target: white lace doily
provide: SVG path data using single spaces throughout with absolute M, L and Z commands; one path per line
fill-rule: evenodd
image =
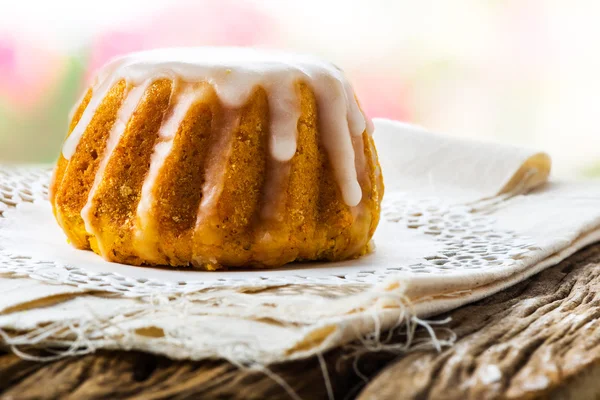
M 106 262 L 92 252 L 73 249 L 67 244 L 65 236 L 55 222 L 47 198 L 47 189 L 51 170 L 47 168 L 12 168 L 0 169 L 0 202 L 3 212 L 0 221 L 0 273 L 26 276 L 50 282 L 64 283 L 85 288 L 134 295 L 196 291 L 213 287 L 236 286 L 275 286 L 295 284 L 360 285 L 380 283 L 391 275 L 409 275 L 444 274 L 510 267 L 522 255 L 533 248 L 527 239 L 512 232 L 495 229 L 495 219 L 483 213 L 503 200 L 498 198 L 469 205 L 447 205 L 438 198 L 413 199 L 400 192 L 389 193 L 384 201 L 382 222 L 375 237 L 376 252 L 358 260 L 333 263 L 294 264 L 277 270 L 232 271 L 214 272 L 136 267 Z
M 238 362 L 276 362 L 312 355 L 359 338 L 380 347 L 381 331 L 403 323 L 424 325 L 422 318 L 480 299 L 516 283 L 556 263 L 586 245 L 600 240 L 600 186 L 584 184 L 549 184 L 542 186 L 549 174 L 550 160 L 545 154 L 512 147 L 462 141 L 433 134 L 393 121 L 376 120 L 376 139 L 386 186 L 381 222 L 375 234 L 375 252 L 359 259 L 334 263 L 292 264 L 281 269 L 214 272 L 137 267 L 106 262 L 92 252 L 73 249 L 53 218 L 47 196 L 49 168 L 0 168 L 0 333 L 10 346 L 58 344 L 91 351 L 97 348 L 137 349 L 179 358 L 223 357 Z M 23 333 L 14 337 L 2 333 L 8 330 Z

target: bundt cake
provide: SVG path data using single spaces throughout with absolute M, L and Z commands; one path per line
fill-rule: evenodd
M 100 70 L 95 81 L 73 111 L 69 130 L 51 182 L 50 197 L 56 219 L 75 248 L 92 250 L 110 261 L 135 265 L 191 266 L 210 270 L 225 267 L 275 267 L 294 261 L 347 259 L 365 255 L 379 219 L 383 182 L 369 122 L 361 110 L 351 87 L 337 66 L 306 56 L 237 48 L 192 48 L 156 50 L 132 54 L 112 61 Z

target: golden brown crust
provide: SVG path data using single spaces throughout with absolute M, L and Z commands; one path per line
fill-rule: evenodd
M 103 244 L 103 255 L 107 260 L 137 265 L 143 263 L 132 247 L 132 229 L 143 182 L 149 168 L 150 160 L 164 114 L 169 104 L 173 83 L 169 80 L 163 79 L 152 83 L 139 103 L 120 140 L 111 155 L 101 180 L 91 200 L 90 219 L 91 226 L 96 232 L 97 245 Z
M 210 148 L 213 117 L 219 114 L 216 94 L 209 84 L 200 84 L 196 90 L 203 92 L 197 102 L 193 104 L 180 125 L 173 141 L 172 147 L 158 175 L 152 191 L 152 196 L 155 200 L 151 210 L 151 217 L 153 221 L 160 229 L 151 240 L 157 247 L 162 256 L 156 263 L 172 265 L 186 265 L 192 258 L 192 239 L 199 207 L 202 196 L 202 189 L 205 179 L 205 164 L 208 152 Z
M 211 215 L 197 228 L 194 240 L 194 252 L 195 264 L 222 264 L 232 266 L 242 266 L 251 258 L 252 236 L 252 226 L 255 213 L 261 201 L 261 193 L 266 173 L 266 156 L 268 149 L 268 106 L 266 92 L 260 87 L 250 98 L 240 112 L 239 121 L 233 128 L 229 152 L 221 177 L 221 192 Z
M 98 108 L 97 112 L 92 119 L 89 125 L 85 130 L 76 152 L 67 164 L 60 184 L 57 188 L 54 201 L 57 219 L 73 245 L 78 248 L 89 249 L 89 244 L 83 221 L 80 213 L 87 201 L 89 192 L 93 184 L 99 164 L 104 153 L 109 133 L 116 119 L 118 110 L 124 98 L 127 89 L 125 81 L 119 81 L 109 92 Z
M 68 162 L 63 156 L 61 151 L 53 176 L 49 189 L 49 194 L 50 200 L 54 208 L 57 185 L 62 181 Z M 91 100 L 93 91 L 90 87 L 75 111 L 69 124 L 68 132 L 66 136 L 67 139 L 81 118 L 85 109 Z M 55 208 L 53 212 L 56 212 Z
M 363 135 L 363 139 L 365 144 L 365 155 L 368 161 L 369 171 L 369 176 L 372 186 L 370 196 L 370 208 L 372 217 L 368 234 L 369 238 L 374 234 L 380 219 L 381 205 L 385 189 L 383 177 L 379 163 L 377 152 L 373 138 L 365 132 Z
M 300 98 L 301 114 L 298 124 L 297 150 L 290 162 L 278 162 L 269 155 L 269 107 L 266 91 L 259 87 L 243 107 L 236 110 L 223 108 L 211 86 L 206 83 L 195 83 L 198 97 L 186 114 L 175 135 L 171 148 L 152 185 L 152 202 L 148 212 L 150 223 L 141 224 L 137 209 L 149 168 L 161 124 L 177 89 L 170 80 L 157 80 L 147 89 L 106 166 L 89 207 L 89 221 L 95 234 L 87 232 L 80 214 L 85 204 L 118 109 L 130 87 L 122 81 L 109 91 L 85 132 L 75 154 L 70 161 L 60 158 L 53 183 L 56 195 L 51 197 L 59 222 L 75 246 L 101 252 L 108 260 L 131 264 L 165 264 L 175 266 L 189 265 L 209 269 L 232 266 L 276 267 L 295 260 L 338 260 L 360 256 L 368 251 L 368 243 L 378 224 L 383 183 L 372 138 L 366 132 L 354 141 L 355 147 L 365 156 L 356 160 L 364 199 L 358 207 L 349 207 L 343 200 L 321 140 L 318 108 L 312 89 L 300 81 L 295 87 Z M 90 91 L 74 115 L 71 130 L 81 116 L 91 95 Z M 213 197 L 208 206 L 204 204 L 208 191 Z M 210 175 L 207 171 L 211 168 L 218 173 Z M 142 235 L 135 236 L 145 227 Z

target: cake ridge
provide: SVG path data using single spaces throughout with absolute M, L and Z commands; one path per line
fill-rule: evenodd
M 90 220 L 90 215 L 92 211 L 92 205 L 97 190 L 104 177 L 104 172 L 114 151 L 127 127 L 128 122 L 138 106 L 148 88 L 156 79 L 148 79 L 148 80 L 141 85 L 128 88 L 124 101 L 117 113 L 117 117 L 114 122 L 109 134 L 102 160 L 101 160 L 93 183 L 88 195 L 87 201 L 80 213 L 83 220 L 86 231 L 93 236 L 99 236 L 97 231 L 94 227 Z M 101 240 L 97 240 L 97 245 L 101 255 L 106 256 L 107 253 Z
M 248 49 L 177 49 L 143 52 L 113 60 L 99 71 L 94 83 L 73 108 L 72 119 L 52 183 L 51 200 L 56 218 L 75 247 L 92 250 L 108 260 L 133 264 L 189 266 L 213 269 L 223 266 L 246 266 L 273 267 L 297 260 L 338 260 L 361 256 L 371 248 L 368 243 L 377 224 L 383 184 L 371 135 L 372 122 L 365 116 L 349 82 L 336 66 L 308 57 L 274 55 Z M 211 59 L 213 50 L 224 59 Z
M 146 51 L 115 59 L 99 71 L 95 84 L 92 98 L 81 119 L 63 145 L 63 154 L 66 159 L 70 159 L 95 111 L 112 86 L 121 78 L 135 86 L 147 81 L 150 77 L 163 76 L 190 82 L 206 81 L 214 87 L 221 102 L 227 107 L 238 108 L 244 105 L 256 87 L 263 87 L 268 93 L 270 115 L 269 144 L 271 156 L 280 161 L 289 161 L 296 152 L 297 124 L 300 115 L 298 97 L 294 85 L 299 81 L 306 82 L 315 92 L 320 111 L 321 133 L 325 138 L 326 148 L 345 202 L 350 206 L 355 206 L 362 200 L 354 166 L 355 155 L 350 144 L 352 136 L 360 135 L 371 125 L 360 108 L 350 84 L 338 67 L 309 56 L 256 50 L 248 48 L 178 48 Z
M 150 166 L 143 183 L 139 202 L 136 211 L 133 236 L 133 246 L 140 257 L 146 259 L 161 259 L 156 243 L 149 238 L 156 232 L 156 224 L 151 218 L 150 214 L 154 197 L 153 188 L 166 161 L 172 150 L 173 145 L 180 126 L 190 110 L 204 93 L 192 84 L 175 80 L 172 95 L 173 100 L 163 118 L 158 133 L 158 138 L 154 146 L 153 153 L 150 159 Z

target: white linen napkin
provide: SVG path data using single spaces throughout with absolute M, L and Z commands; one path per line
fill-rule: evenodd
M 0 332 L 5 344 L 19 350 L 23 345 L 68 346 L 63 356 L 102 348 L 143 350 L 176 358 L 198 359 L 218 356 L 235 362 L 264 364 L 306 357 L 357 339 L 380 343 L 382 331 L 402 325 L 426 324 L 422 319 L 498 292 L 558 262 L 589 243 L 600 240 L 600 185 L 592 182 L 547 182 L 551 159 L 544 153 L 501 145 L 460 140 L 435 134 L 403 123 L 375 119 L 375 137 L 386 185 L 382 222 L 375 235 L 375 252 L 362 258 L 338 263 L 295 264 L 278 270 L 206 272 L 134 267 L 105 262 L 93 253 L 72 249 L 54 222 L 45 195 L 48 175 L 36 170 L 0 170 L 0 231 Z

